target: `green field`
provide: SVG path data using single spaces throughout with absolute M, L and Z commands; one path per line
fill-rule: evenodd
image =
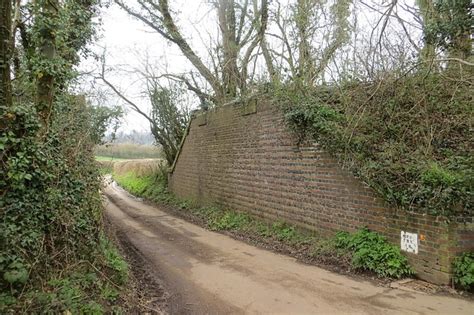
M 95 158 L 96 161 L 126 161 L 127 159 L 111 157 L 109 156 L 100 156 L 96 155 Z

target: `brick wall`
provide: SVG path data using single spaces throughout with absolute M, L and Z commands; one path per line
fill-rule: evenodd
M 420 240 L 418 254 L 406 254 L 420 278 L 437 283 L 449 283 L 451 261 L 457 252 L 474 249 L 474 228 L 472 218 L 468 218 L 469 223 L 449 223 L 443 218 L 391 209 L 369 188 L 346 171 L 340 168 L 335 160 L 316 143 L 297 144 L 297 137 L 284 125 L 282 113 L 276 107 L 266 103 L 251 102 L 245 105 L 230 105 L 196 115 L 193 119 L 170 178 L 170 189 L 180 197 L 194 200 L 202 204 L 214 203 L 237 210 L 248 212 L 263 218 L 284 220 L 328 235 L 340 230 L 352 231 L 364 226 L 382 233 L 399 246 L 401 231 L 417 233 Z

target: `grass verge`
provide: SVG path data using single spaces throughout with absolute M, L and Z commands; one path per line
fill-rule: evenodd
M 140 176 L 135 175 L 132 171 L 116 174 L 112 177 L 128 192 L 156 203 L 168 205 L 170 210 L 178 215 L 206 227 L 211 230 L 225 233 L 253 244 L 296 257 L 304 261 L 330 267 L 330 269 L 345 273 L 364 272 L 379 278 L 399 278 L 413 274 L 406 258 L 402 255 L 397 247 L 391 244 L 382 236 L 364 228 L 354 233 L 341 232 L 330 238 L 325 237 L 315 232 L 302 229 L 282 221 L 269 222 L 247 214 L 215 206 L 209 206 L 201 207 L 188 201 L 179 199 L 169 193 L 167 189 L 166 176 L 159 174 L 151 174 Z
M 122 306 L 123 302 L 121 296 L 128 279 L 128 266 L 114 246 L 105 235 L 101 235 L 96 258 L 91 260 L 84 260 L 64 268 L 60 272 L 54 273 L 44 282 L 41 289 L 27 290 L 15 297 L 9 292 L 0 293 L 0 313 L 10 313 L 35 314 L 39 313 L 90 314 L 101 314 L 108 313 L 119 314 L 124 310 Z M 20 275 L 17 273 L 7 273 L 3 276 L 13 280 Z
M 104 161 L 96 160 L 99 168 L 99 171 L 100 175 L 112 174 L 113 170 L 114 161 Z

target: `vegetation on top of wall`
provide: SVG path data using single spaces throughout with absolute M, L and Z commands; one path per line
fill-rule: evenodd
M 453 280 L 455 285 L 466 290 L 474 290 L 474 252 L 469 252 L 463 254 L 455 259 L 453 263 Z
M 189 217 L 214 231 L 226 231 L 238 235 L 245 235 L 245 238 L 266 242 L 275 248 L 279 244 L 290 248 L 290 252 L 307 255 L 309 260 L 325 261 L 342 267 L 346 269 L 371 271 L 381 278 L 399 278 L 413 273 L 406 258 L 402 255 L 397 247 L 387 242 L 385 238 L 378 233 L 363 229 L 353 234 L 345 232 L 339 232 L 335 237 L 328 239 L 319 235 L 315 232 L 304 230 L 283 221 L 268 222 L 254 217 L 248 214 L 226 209 L 216 206 L 209 206 L 201 207 L 177 198 L 167 191 L 166 176 L 162 173 L 150 173 L 139 176 L 130 169 L 124 172 L 119 170 L 112 176 L 122 187 L 133 194 L 158 203 L 164 203 L 181 209 Z
M 472 85 L 467 81 L 448 80 L 442 75 L 414 75 L 402 77 L 387 77 L 382 81 L 373 83 L 347 83 L 339 88 L 327 87 L 302 91 L 291 87 L 276 90 L 276 101 L 283 106 L 287 123 L 300 136 L 300 140 L 314 139 L 335 156 L 342 165 L 382 195 L 390 204 L 409 210 L 452 216 L 472 213 L 474 180 L 473 128 Z

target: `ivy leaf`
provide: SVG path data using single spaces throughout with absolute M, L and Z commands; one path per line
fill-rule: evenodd
M 28 279 L 28 273 L 26 269 L 22 268 L 18 269 L 5 272 L 4 276 L 3 277 L 7 282 L 11 284 L 18 283 L 25 284 Z

